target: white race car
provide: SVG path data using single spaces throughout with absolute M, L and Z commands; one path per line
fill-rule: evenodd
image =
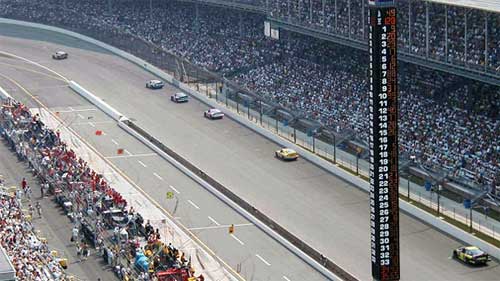
M 58 51 L 52 55 L 52 58 L 58 60 L 67 59 L 68 57 L 68 53 L 67 53 L 63 51 Z
M 159 80 L 151 80 L 146 83 L 146 88 L 153 89 L 162 89 L 164 86 L 164 82 Z
M 224 113 L 220 110 L 219 109 L 211 108 L 204 112 L 204 117 L 210 119 L 222 119 L 224 117 Z

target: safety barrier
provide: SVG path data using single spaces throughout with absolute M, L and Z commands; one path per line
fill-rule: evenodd
M 295 254 L 331 280 L 339 279 L 349 281 L 359 280 L 313 248 L 304 242 L 266 215 L 261 212 L 210 176 L 165 145 L 129 120 L 118 123 L 120 127 L 141 141 L 177 168 L 190 177 L 243 216 L 252 222 L 262 230 Z
M 90 92 L 85 89 L 77 83 L 73 81 L 69 81 L 69 87 L 78 94 L 83 97 L 96 106 L 112 118 L 117 121 L 120 121 L 124 115 L 117 111 L 117 110 L 110 106 L 106 103 L 100 98 L 94 95 Z
M 57 32 L 94 44 L 115 54 L 139 66 L 162 79 L 187 92 L 197 99 L 211 106 L 217 106 L 230 118 L 256 132 L 274 142 L 280 145 L 290 147 L 298 151 L 302 157 L 351 184 L 367 192 L 369 189 L 369 183 L 359 177 L 355 176 L 331 163 L 294 144 L 289 142 L 284 139 L 240 116 L 228 109 L 220 107 L 215 101 L 192 89 L 187 85 L 175 79 L 170 75 L 155 67 L 143 60 L 107 44 L 96 40 L 87 36 L 59 28 L 45 25 L 1 18 L 0 23 L 4 23 L 13 24 Z M 494 257 L 500 259 L 500 249 L 438 218 L 431 215 L 423 210 L 400 199 L 400 209 L 410 215 L 421 220 L 450 235 L 466 243 L 476 245 L 488 251 Z M 122 126 L 124 129 L 129 126 Z
M 0 98 L 5 99 L 12 99 L 12 98 L 1 86 L 0 88 Z

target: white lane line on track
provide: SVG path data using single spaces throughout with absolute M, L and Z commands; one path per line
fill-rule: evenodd
M 291 281 L 292 280 L 287 277 L 287 276 L 283 276 L 283 279 L 287 281 Z
M 128 156 L 132 156 L 132 154 L 126 149 L 124 149 L 124 151 Z
M 154 171 L 153 175 L 158 178 L 158 179 L 163 181 L 163 178 L 156 173 Z
M 25 61 L 42 68 L 52 73 L 53 73 L 63 79 L 64 81 L 69 82 L 69 79 L 68 79 L 62 75 L 55 71 L 51 69 L 36 62 L 14 54 L 3 51 L 0 51 L 0 53 L 2 53 L 15 58 Z
M 272 265 L 268 262 L 258 254 L 254 255 L 262 261 L 262 262 L 268 266 L 270 266 Z
M 85 117 L 79 113 L 78 112 L 77 116 L 82 119 L 85 119 Z
M 114 156 L 104 157 L 107 159 L 121 158 L 138 157 L 154 156 L 158 155 L 154 153 L 149 153 L 147 154 L 140 154 L 126 155 L 122 155 Z M 104 135 L 104 132 L 103 133 Z
M 95 111 L 97 111 L 97 109 L 76 109 L 76 110 L 71 107 L 67 107 L 71 110 L 56 110 L 52 112 L 56 112 L 63 113 L 80 112 Z M 65 87 L 67 87 L 66 85 Z
M 178 194 L 180 194 L 180 190 L 179 192 L 174 186 L 170 185 L 168 186 Z
M 198 206 L 192 201 L 188 199 L 187 201 L 188 201 L 194 208 L 199 209 L 201 208 Z
M 90 123 L 95 124 L 93 125 L 100 124 L 111 124 L 111 123 L 115 124 L 117 122 L 115 121 L 96 121 L 92 122 L 75 122 L 70 124 L 73 125 L 88 125 Z
M 88 122 L 88 123 L 90 126 L 95 128 L 96 127 L 95 124 L 91 123 L 93 122 Z
M 244 241 L 243 243 L 238 237 L 235 236 L 237 235 L 231 234 L 230 234 L 232 238 L 236 240 L 239 244 L 244 245 Z
M 227 228 L 231 226 L 229 225 L 220 225 L 218 226 L 212 226 L 198 227 L 194 227 L 188 229 L 190 230 L 201 230 L 216 229 Z M 252 226 L 254 225 L 250 223 L 245 223 L 247 224 L 237 224 L 233 226 L 235 227 Z
M 148 166 L 141 161 L 139 160 L 138 159 L 138 163 L 144 167 L 145 168 Z
M 208 216 L 208 219 L 212 221 L 215 225 L 220 226 L 220 224 L 214 219 L 210 216 Z
M 114 144 L 118 146 L 120 144 L 118 142 L 113 139 L 110 140 L 114 143 Z

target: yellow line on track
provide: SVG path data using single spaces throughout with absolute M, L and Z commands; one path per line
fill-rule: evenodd
M 0 65 L 5 65 L 14 68 L 19 69 L 30 72 L 48 77 L 59 81 L 66 82 L 67 82 L 67 80 L 62 78 L 38 71 L 24 67 L 12 64 L 0 62 Z
M 227 270 L 241 281 L 246 281 L 243 277 L 210 249 L 206 244 L 199 239 L 196 235 L 183 225 L 179 223 L 169 211 L 164 208 L 146 192 L 138 185 L 131 179 L 121 170 L 110 161 L 95 148 L 82 137 L 71 128 L 67 127 L 70 130 L 75 134 L 77 138 L 84 143 L 95 153 L 100 157 L 118 173 L 122 176 L 160 210 L 170 218 L 172 222 L 176 224 L 192 239 L 197 243 L 203 247 L 207 252 L 218 260 L 223 266 Z M 0 76 L 4 77 L 13 83 L 17 86 L 43 108 L 51 115 L 62 124 L 68 126 L 60 117 L 55 114 L 44 104 L 34 95 L 15 80 L 5 75 L 0 73 Z

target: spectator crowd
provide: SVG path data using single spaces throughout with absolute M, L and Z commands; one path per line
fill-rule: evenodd
M 93 170 L 87 162 L 80 157 L 62 141 L 59 131 L 54 131 L 45 126 L 38 113 L 32 113 L 27 106 L 14 100 L 5 100 L 0 111 L 0 132 L 12 150 L 16 152 L 19 159 L 27 162 L 34 173 L 41 182 L 41 194 L 50 195 L 61 207 L 74 224 L 70 240 L 76 244 L 77 253 L 81 260 L 87 260 L 92 245 L 113 268 L 120 280 L 158 280 L 159 275 L 175 277 L 181 276 L 186 280 L 203 280 L 203 276 L 194 277 L 194 271 L 188 258 L 171 244 L 167 246 L 161 239 L 159 229 L 154 230 L 149 221 L 145 224 L 142 215 L 134 211 L 133 206 L 129 206 L 126 200 L 106 180 L 102 175 Z M 0 192 L 0 241 L 7 250 L 17 271 L 19 280 L 67 280 L 58 260 L 51 255 L 46 244 L 38 239 L 33 233 L 33 228 L 30 221 L 34 214 L 34 208 L 30 206 L 28 215 L 23 214 L 20 199 L 24 196 L 29 197 L 29 186 L 23 178 L 20 190 L 13 196 L 9 197 Z M 38 217 L 42 215 L 38 203 L 36 207 Z
M 32 222 L 33 216 L 28 214 L 24 208 L 21 198 L 12 194 L 2 192 L 0 196 L 0 244 L 6 251 L 16 271 L 17 280 L 31 280 L 35 281 L 56 280 L 68 280 L 57 257 L 53 256 L 47 244 L 46 240 L 39 239 L 36 234 Z
M 355 131 L 361 140 L 367 140 L 368 116 L 366 53 L 305 36 L 281 30 L 280 40 L 273 40 L 263 36 L 263 23 L 265 16 L 246 12 L 176 1 L 154 1 L 150 11 L 149 1 L 141 0 L 106 1 L 88 0 L 3 0 L 0 9 L 0 16 L 44 23 L 74 30 L 113 43 L 112 38 L 130 36 L 137 44 L 114 44 L 138 55 L 151 56 L 151 51 L 139 51 L 138 38 L 157 46 L 196 65 L 217 73 L 247 88 L 254 93 L 288 108 L 297 114 L 319 121 L 326 126 L 335 128 L 339 131 Z M 400 139 L 401 151 L 414 156 L 423 164 L 444 168 L 448 172 L 480 184 L 491 184 L 500 174 L 500 88 L 445 73 L 441 73 L 401 62 L 399 75 L 400 105 Z M 500 15 L 473 10 L 414 1 L 399 1 L 399 44 L 401 50 L 443 61 L 497 71 L 500 63 L 497 53 L 500 48 Z M 361 40 L 368 38 L 361 11 L 367 12 L 366 5 L 358 0 L 338 0 L 334 7 L 331 1 L 286 1 L 268 0 L 271 16 Z M 429 54 L 426 48 L 426 19 L 425 12 L 428 8 L 430 15 Z

